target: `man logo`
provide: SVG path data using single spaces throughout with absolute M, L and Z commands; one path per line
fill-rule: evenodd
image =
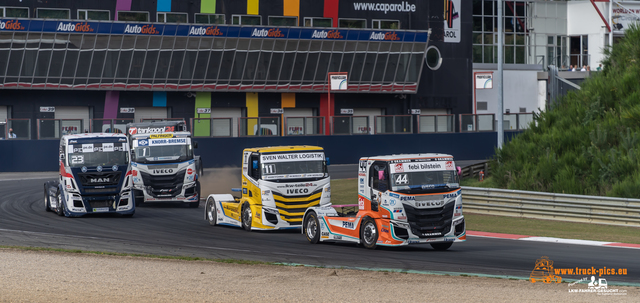
M 109 178 L 93 178 L 89 180 L 91 181 L 89 182 L 94 183 L 105 183 L 109 182 Z

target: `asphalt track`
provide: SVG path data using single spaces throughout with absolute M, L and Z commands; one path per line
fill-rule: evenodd
M 0 246 L 28 246 L 128 253 L 250 260 L 328 266 L 432 272 L 446 272 L 523 277 L 528 277 L 533 269 L 536 259 L 546 255 L 553 261 L 556 268 L 627 268 L 627 276 L 603 276 L 611 284 L 618 282 L 640 284 L 640 251 L 636 249 L 591 246 L 470 237 L 463 243 L 456 243 L 447 251 L 434 251 L 429 245 L 394 248 L 379 247 L 375 250 L 368 250 L 353 244 L 309 244 L 303 235 L 296 231 L 256 232 L 247 232 L 238 228 L 211 226 L 204 220 L 203 205 L 196 209 L 175 205 L 158 204 L 139 207 L 132 219 L 113 215 L 100 215 L 78 218 L 64 218 L 44 210 L 43 193 L 43 181 L 52 180 L 52 173 L 29 174 L 21 178 L 18 174 L 7 177 L 0 176 Z M 334 166 L 332 173 L 333 178 L 350 178 L 356 165 Z M 584 275 L 562 276 L 564 280 L 588 277 Z

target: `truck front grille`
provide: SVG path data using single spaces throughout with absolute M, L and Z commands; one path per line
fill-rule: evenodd
M 183 186 L 184 178 L 186 170 L 183 170 L 175 174 L 167 175 L 153 175 L 144 172 L 140 172 L 143 181 L 148 193 L 149 194 L 155 197 L 174 197 L 180 194 Z
M 405 211 L 407 215 L 407 220 L 410 225 L 412 233 L 422 238 L 442 237 L 450 231 L 455 203 L 451 202 L 442 207 L 425 209 L 421 209 L 415 208 L 407 204 L 404 204 Z
M 111 172 L 97 172 L 79 173 L 77 174 L 82 185 L 83 186 L 98 186 L 117 185 L 120 180 L 121 172 L 119 171 Z
M 273 190 L 273 196 L 278 210 L 282 219 L 288 222 L 292 225 L 302 225 L 302 219 L 307 208 L 319 205 L 323 188 L 320 188 L 306 196 L 287 196 Z

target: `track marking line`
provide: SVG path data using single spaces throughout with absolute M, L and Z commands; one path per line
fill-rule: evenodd
M 623 243 L 600 241 L 561 238 L 549 237 L 544 237 L 521 235 L 498 233 L 474 231 L 467 231 L 467 236 L 490 238 L 514 240 L 519 240 L 551 243 L 572 244 L 577 245 L 600 246 L 612 247 L 619 248 L 640 249 L 640 244 Z

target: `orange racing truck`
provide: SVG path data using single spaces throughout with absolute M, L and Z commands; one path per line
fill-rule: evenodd
M 462 200 L 459 179 L 453 157 L 446 154 L 428 153 L 430 154 L 407 154 L 361 158 L 359 162 L 358 181 L 358 213 L 340 214 L 331 206 L 310 207 L 305 213 L 302 230 L 310 243 L 343 241 L 360 243 L 367 248 L 372 249 L 378 245 L 387 246 L 400 246 L 412 244 L 430 244 L 435 250 L 446 250 L 455 242 L 466 241 L 465 221 L 462 212 Z

